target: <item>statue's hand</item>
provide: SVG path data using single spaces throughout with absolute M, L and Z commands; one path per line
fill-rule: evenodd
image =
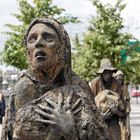
M 112 114 L 112 113 L 109 108 L 105 113 L 101 113 L 103 118 L 103 120 L 107 120 L 107 119 L 111 118 Z
M 108 106 L 112 112 L 112 113 L 117 114 L 118 110 L 118 107 L 117 103 L 116 103 L 112 100 L 111 99 L 108 103 Z
M 59 95 L 58 104 L 51 100 L 47 98 L 45 99 L 49 106 L 50 104 L 51 106 L 52 107 L 47 106 L 47 107 L 43 105 L 38 105 L 39 109 L 37 109 L 34 111 L 40 115 L 44 118 L 35 121 L 43 123 L 45 124 L 48 124 L 55 127 L 52 128 L 59 130 L 57 131 L 61 132 L 64 136 L 70 135 L 74 130 L 75 132 L 75 127 L 74 114 L 78 113 L 80 111 L 79 107 L 78 109 L 76 109 L 80 102 L 80 100 L 77 100 L 75 104 L 71 107 L 70 102 L 71 104 L 73 94 L 73 90 L 72 92 L 70 92 L 68 97 L 63 106 L 63 98 L 62 93 L 59 93 Z M 65 109 L 64 107 L 65 105 Z
M 112 114 L 116 114 L 118 110 L 118 106 L 117 106 L 116 102 L 111 99 L 108 99 L 107 105 L 108 109 L 107 108 L 106 112 L 102 113 L 103 119 L 105 120 L 110 118 L 114 115 Z
M 125 117 L 126 115 L 126 113 L 119 110 L 118 103 L 112 102 L 110 102 L 109 106 L 112 112 L 113 113 L 117 115 L 119 117 Z

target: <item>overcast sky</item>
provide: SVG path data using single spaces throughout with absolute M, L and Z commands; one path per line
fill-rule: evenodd
M 65 26 L 66 30 L 67 30 L 71 37 L 76 33 L 80 33 L 85 31 L 88 25 L 88 22 L 91 16 L 91 15 L 95 15 L 95 9 L 92 4 L 89 0 L 53 0 L 54 3 L 63 8 L 66 9 L 66 13 L 71 15 L 74 16 L 78 16 L 82 22 L 80 25 L 69 25 Z M 124 0 L 124 3 L 127 3 L 127 7 L 126 8 L 122 14 L 126 28 L 125 30 L 132 34 L 139 39 L 140 39 L 140 7 L 139 9 L 140 4 L 140 0 Z M 9 14 L 18 12 L 18 6 L 16 0 L 0 0 L 0 15 L 1 19 L 0 26 L 0 32 L 2 32 L 7 30 L 8 29 L 3 26 L 8 23 L 18 24 L 17 20 Z M 1 51 L 4 45 L 4 42 L 6 39 L 5 35 L 1 34 L 0 35 L 0 49 Z M 109 3 L 113 3 L 117 0 L 101 0 L 105 3 L 107 2 Z

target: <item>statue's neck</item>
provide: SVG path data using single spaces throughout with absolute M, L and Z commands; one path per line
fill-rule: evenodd
M 37 81 L 41 82 L 42 83 L 56 84 L 59 85 L 57 84 L 62 84 L 64 81 L 64 74 L 63 69 L 64 68 L 60 67 L 55 68 L 57 67 L 47 70 L 34 69 L 35 76 Z

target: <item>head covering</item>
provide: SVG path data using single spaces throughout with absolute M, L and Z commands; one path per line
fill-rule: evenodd
M 112 76 L 117 77 L 118 75 L 122 75 L 123 77 L 124 73 L 120 70 L 119 70 Z
M 67 79 L 72 79 L 70 78 L 71 76 L 71 46 L 69 37 L 66 31 L 63 26 L 63 25 L 60 24 L 56 19 L 48 17 L 44 17 L 46 18 L 37 18 L 32 21 L 29 26 L 25 34 L 24 39 L 25 46 L 27 46 L 27 38 L 29 33 L 33 26 L 39 23 L 41 23 L 51 27 L 55 30 L 58 36 L 60 43 L 59 53 L 59 57 L 61 57 L 64 62 L 64 74 L 66 78 L 67 76 Z
M 63 26 L 63 25 L 60 24 L 56 19 L 47 17 L 45 18 L 37 18 L 32 21 L 29 26 L 25 34 L 24 39 L 25 46 L 27 46 L 27 38 L 30 31 L 33 26 L 39 23 L 44 23 L 42 24 L 50 25 L 56 32 L 60 41 L 61 45 L 61 52 L 62 52 L 66 53 L 64 55 L 65 59 L 70 66 L 71 64 L 71 46 L 69 37 L 66 31 Z
M 100 74 L 104 72 L 104 70 L 117 71 L 117 68 L 112 67 L 110 60 L 106 58 L 105 58 L 101 60 L 101 62 L 99 70 L 96 72 Z

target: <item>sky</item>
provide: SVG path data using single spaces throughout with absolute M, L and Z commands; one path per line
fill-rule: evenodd
M 58 6 L 63 8 L 67 10 L 66 11 L 65 14 L 69 14 L 70 15 L 79 17 L 79 18 L 81 21 L 81 23 L 77 25 L 71 24 L 65 26 L 65 28 L 68 32 L 70 36 L 71 40 L 73 38 L 76 33 L 82 34 L 81 33 L 85 32 L 88 26 L 88 22 L 91 17 L 91 16 L 95 16 L 96 12 L 95 6 L 94 8 L 92 4 L 89 0 L 53 0 L 53 3 L 58 5 Z M 140 10 L 139 6 L 140 4 L 140 0 L 124 0 L 124 3 L 128 4 L 122 14 L 123 19 L 124 17 L 125 30 L 130 33 L 134 35 L 136 38 L 140 39 Z M 9 14 L 13 13 L 17 13 L 18 11 L 18 7 L 17 0 L 0 0 L 0 15 L 1 19 L 0 26 L 0 52 L 4 47 L 4 43 L 7 38 L 2 32 L 7 31 L 9 30 L 4 26 L 4 25 L 8 23 L 13 24 L 18 24 L 18 22 L 14 17 Z M 104 3 L 113 3 L 117 0 L 100 0 Z

